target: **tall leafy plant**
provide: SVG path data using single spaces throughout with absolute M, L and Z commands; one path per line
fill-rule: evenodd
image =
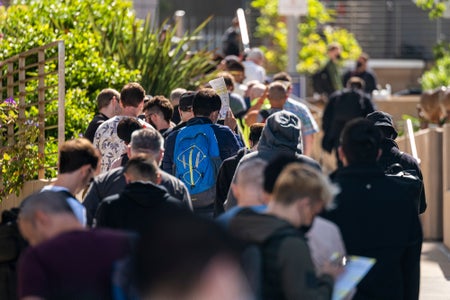
M 130 40 L 114 38 L 110 39 L 105 38 L 108 32 L 113 30 L 113 28 L 104 31 L 100 28 L 96 29 L 102 34 L 104 45 L 103 50 L 105 56 L 116 55 L 121 63 L 125 65 L 128 69 L 135 69 L 140 70 L 142 78 L 141 83 L 148 93 L 152 95 L 168 95 L 172 89 L 179 87 L 189 88 L 192 89 L 198 87 L 200 83 L 205 81 L 204 74 L 208 72 L 214 66 L 213 57 L 213 52 L 206 49 L 195 49 L 195 42 L 198 36 L 210 20 L 211 16 L 202 23 L 192 32 L 187 32 L 181 37 L 176 36 L 177 27 L 169 27 L 165 21 L 160 27 L 152 26 L 149 16 L 144 22 L 138 21 L 134 22 L 132 27 Z M 110 27 L 115 27 L 112 23 Z

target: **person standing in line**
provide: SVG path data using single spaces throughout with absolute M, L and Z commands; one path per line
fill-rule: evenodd
M 133 117 L 137 119 L 145 129 L 152 126 L 137 117 L 142 113 L 144 103 L 145 91 L 139 83 L 130 83 L 125 85 L 121 91 L 120 98 L 120 103 L 122 110 L 121 115 L 115 116 L 109 119 L 99 126 L 95 133 L 93 145 L 100 150 L 102 158 L 101 165 L 101 173 L 105 172 L 111 169 L 111 166 L 115 160 L 119 158 L 126 150 L 126 144 L 117 135 L 117 126 L 120 120 L 126 117 Z

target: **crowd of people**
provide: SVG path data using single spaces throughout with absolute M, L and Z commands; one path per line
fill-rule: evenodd
M 340 77 L 328 75 L 331 85 L 319 87 L 328 93 L 330 99 L 323 115 L 324 150 L 336 152 L 338 167 L 332 174 L 325 174 L 320 163 L 313 159 L 314 141 L 320 129 L 307 105 L 291 98 L 291 76 L 282 72 L 266 78 L 261 50 L 254 48 L 247 53 L 245 62 L 235 55 L 226 56 L 218 66 L 227 86 L 230 108 L 224 117 L 219 117 L 224 100 L 206 83 L 193 92 L 180 86 L 167 95 L 148 95 L 139 83 L 129 83 L 119 91 L 106 87 L 97 97 L 98 113 L 87 127 L 85 137 L 66 141 L 59 150 L 58 178 L 41 191 L 26 198 L 20 208 L 18 225 L 29 246 L 22 251 L 17 267 L 17 295 L 24 299 L 332 299 L 334 284 L 345 271 L 345 262 L 356 256 L 372 258 L 376 262 L 357 286 L 340 297 L 347 299 L 418 299 L 422 234 L 419 215 L 427 209 L 420 168 L 413 158 L 399 150 L 395 140 L 397 133 L 390 115 L 376 110 L 367 93 L 373 88 L 364 70 L 368 57 L 363 54 L 343 85 Z M 329 47 L 330 61 L 324 69 L 334 73 L 340 49 L 336 44 Z

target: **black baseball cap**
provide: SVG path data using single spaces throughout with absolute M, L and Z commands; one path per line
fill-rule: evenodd
M 188 111 L 192 109 L 193 104 L 193 100 L 195 96 L 196 92 L 192 91 L 187 91 L 180 96 L 179 104 L 179 108 L 183 111 Z

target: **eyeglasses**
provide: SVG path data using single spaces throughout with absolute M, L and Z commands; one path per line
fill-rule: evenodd
M 151 116 L 153 115 L 157 115 L 157 113 L 147 113 L 149 114 L 145 114 L 145 117 L 146 121 L 147 121 L 151 120 Z

